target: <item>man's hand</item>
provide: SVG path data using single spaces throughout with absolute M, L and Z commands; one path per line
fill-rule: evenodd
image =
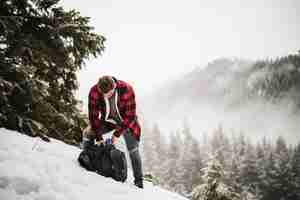
M 112 144 L 114 145 L 116 143 L 117 139 L 117 137 L 113 134 L 111 138 Z
M 96 140 L 95 144 L 99 146 L 103 144 L 104 143 L 103 139 L 99 140 Z

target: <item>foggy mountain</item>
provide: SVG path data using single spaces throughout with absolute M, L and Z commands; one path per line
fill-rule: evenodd
M 197 68 L 193 71 L 186 74 L 176 80 L 170 81 L 142 101 L 142 106 L 145 119 L 151 123 L 156 123 L 166 132 L 174 131 L 183 126 L 183 121 L 188 122 L 194 135 L 198 135 L 221 126 L 230 134 L 243 132 L 253 138 L 261 137 L 265 136 L 270 138 L 281 135 L 291 142 L 299 140 L 300 136 L 298 134 L 299 127 L 300 77 L 300 56 L 298 54 L 272 60 L 260 61 L 250 61 L 238 59 L 231 59 L 223 58 L 217 59 L 210 63 L 204 68 Z

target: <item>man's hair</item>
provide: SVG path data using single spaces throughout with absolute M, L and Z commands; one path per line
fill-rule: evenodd
M 113 89 L 115 85 L 114 80 L 113 81 L 112 77 L 108 76 L 103 76 L 99 78 L 97 85 L 98 89 L 103 93 L 106 93 Z

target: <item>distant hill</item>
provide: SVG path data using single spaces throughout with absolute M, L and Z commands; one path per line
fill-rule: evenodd
M 186 74 L 177 80 L 169 82 L 158 90 L 149 98 L 143 102 L 145 106 L 144 112 L 146 117 L 163 125 L 169 124 L 167 129 L 173 128 L 184 119 L 188 118 L 197 129 L 203 131 L 215 127 L 219 124 L 240 130 L 253 132 L 253 126 L 257 131 L 259 125 L 263 131 L 269 132 L 273 131 L 273 127 L 269 123 L 275 120 L 279 124 L 277 128 L 281 132 L 286 132 L 287 130 L 285 126 L 280 127 L 280 124 L 291 124 L 297 117 L 300 109 L 300 54 L 291 55 L 273 60 L 251 61 L 236 59 L 221 58 L 209 63 L 205 68 L 198 68 L 193 71 Z M 297 130 L 297 126 L 293 126 L 293 130 Z
M 168 102 L 169 106 L 173 104 L 178 102 L 187 101 L 191 103 L 197 103 L 210 102 L 212 101 L 217 102 L 224 98 L 225 96 L 229 94 L 232 89 L 237 89 L 236 83 L 240 81 L 241 78 L 252 64 L 252 63 L 248 61 L 225 59 L 227 58 L 221 58 L 223 59 L 218 59 L 210 63 L 203 69 L 197 69 L 183 76 L 182 78 L 167 84 L 168 86 L 162 88 L 157 91 L 153 94 L 154 101 L 151 103 L 157 103 L 157 105 L 162 104 L 159 102 Z

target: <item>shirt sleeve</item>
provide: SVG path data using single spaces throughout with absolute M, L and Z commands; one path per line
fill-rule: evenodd
M 121 127 L 117 128 L 115 132 L 114 133 L 115 136 L 119 137 L 126 129 L 130 129 L 132 132 L 136 132 L 138 130 L 134 130 L 136 129 L 135 123 L 136 117 L 136 106 L 135 95 L 132 87 L 128 86 L 127 89 L 126 93 L 124 95 L 124 102 L 126 110 L 123 118 L 123 122 Z
M 88 107 L 89 119 L 92 130 L 96 133 L 96 137 L 97 135 L 98 139 L 101 139 L 102 137 L 100 132 L 99 134 L 100 125 L 101 121 L 100 123 L 99 115 L 100 109 L 98 105 L 97 106 L 97 102 L 99 98 L 99 96 L 98 94 L 93 88 L 90 90 L 88 102 Z

